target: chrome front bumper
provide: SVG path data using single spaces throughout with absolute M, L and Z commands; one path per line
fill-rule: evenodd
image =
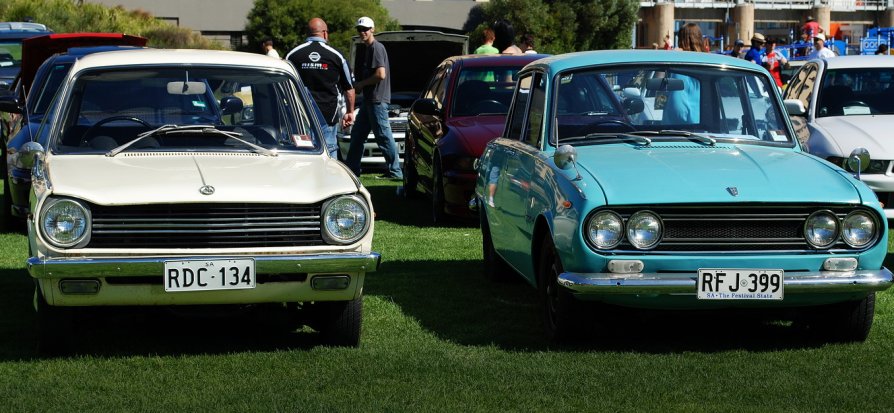
M 663 274 L 649 273 L 637 274 L 573 273 L 567 272 L 559 275 L 558 283 L 576 293 L 584 294 L 605 295 L 618 294 L 625 295 L 648 294 L 696 294 L 696 274 Z M 891 287 L 894 278 L 888 269 L 883 268 L 879 270 L 864 270 L 848 272 L 840 272 L 826 271 L 785 273 L 784 278 L 784 287 L 786 294 L 793 293 L 847 293 L 881 291 Z
M 270 256 L 189 256 L 137 258 L 59 258 L 42 259 L 31 256 L 27 261 L 27 269 L 33 278 L 54 278 L 136 276 L 161 276 L 164 272 L 164 262 L 174 260 L 201 260 L 243 258 L 254 258 L 257 274 L 330 273 L 348 273 L 373 272 L 377 270 L 381 260 L 379 253 L 368 254 L 333 254 Z

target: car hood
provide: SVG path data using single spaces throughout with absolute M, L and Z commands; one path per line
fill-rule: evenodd
M 815 121 L 815 125 L 822 131 L 832 148 L 837 148 L 839 156 L 846 157 L 857 147 L 862 147 L 868 150 L 873 159 L 894 159 L 894 138 L 891 133 L 892 122 L 894 122 L 894 115 L 861 115 L 859 116 L 839 116 L 819 118 Z
M 210 153 L 206 154 L 170 153 L 153 154 L 132 152 L 110 157 L 103 155 L 52 155 L 47 158 L 47 167 L 53 192 L 57 195 L 70 195 L 102 205 L 140 204 L 153 203 L 237 202 L 316 203 L 333 195 L 358 192 L 358 187 L 347 169 L 337 161 L 318 155 L 297 155 L 281 154 L 274 158 L 245 153 Z M 198 190 L 205 185 L 214 186 L 214 194 L 204 195 Z
M 56 33 L 42 36 L 33 37 L 23 40 L 22 47 L 22 57 L 21 80 L 25 90 L 30 90 L 31 83 L 39 67 L 46 59 L 55 54 L 64 52 L 73 47 L 106 46 L 146 46 L 148 39 L 142 37 L 116 33 Z
M 456 137 L 469 155 L 476 158 L 481 156 L 488 142 L 500 136 L 503 131 L 505 120 L 505 116 L 502 115 L 498 116 L 479 116 L 455 118 L 447 121 L 447 127 Z
M 715 147 L 692 144 L 654 144 L 647 148 L 624 144 L 577 147 L 581 175 L 589 175 L 593 184 L 600 186 L 609 205 L 691 204 L 696 203 L 764 203 L 800 203 L 861 202 L 858 192 L 841 171 L 816 157 L 797 151 L 752 145 L 735 145 L 719 144 Z

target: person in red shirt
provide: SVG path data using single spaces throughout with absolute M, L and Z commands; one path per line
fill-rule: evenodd
M 788 66 L 788 61 L 781 53 L 775 50 L 778 40 L 772 38 L 767 41 L 765 49 L 765 53 L 762 57 L 762 64 L 771 74 L 779 88 L 783 88 L 783 84 L 781 76 L 782 69 Z
M 807 16 L 806 23 L 802 26 L 801 30 L 802 34 L 806 34 L 808 39 L 811 39 L 820 33 L 824 33 L 822 29 L 812 16 Z

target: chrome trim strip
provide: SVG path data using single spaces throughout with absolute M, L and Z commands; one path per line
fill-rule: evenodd
M 588 294 L 683 294 L 696 295 L 696 273 L 672 274 L 645 273 L 628 275 L 604 273 L 573 273 L 567 272 L 559 275 L 558 280 L 559 284 L 577 293 Z M 881 291 L 891 287 L 894 282 L 894 276 L 886 267 L 879 270 L 861 270 L 849 272 L 825 271 L 784 273 L 784 288 L 786 293 L 844 293 Z
M 319 273 L 344 273 L 373 272 L 377 270 L 381 261 L 380 254 L 373 252 L 368 254 L 359 253 L 267 256 L 236 255 L 226 256 L 173 256 L 142 258 L 59 258 L 41 259 L 37 257 L 30 257 L 27 261 L 27 268 L 31 276 L 35 278 L 102 277 L 127 276 L 164 276 L 164 262 L 170 260 L 203 260 L 245 258 L 253 258 L 256 263 L 256 273 L 261 274 Z

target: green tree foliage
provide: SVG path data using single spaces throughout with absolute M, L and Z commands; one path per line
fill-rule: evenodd
M 496 20 L 502 18 L 511 22 L 518 37 L 526 33 L 532 34 L 536 40 L 536 48 L 538 52 L 555 54 L 575 51 L 629 48 L 633 28 L 637 20 L 639 2 L 635 0 L 492 0 L 478 7 L 485 21 L 470 33 L 474 48 L 481 44 L 483 30 Z
M 179 48 L 224 49 L 224 45 L 214 42 L 187 28 L 180 28 L 155 18 L 147 12 L 140 10 L 126 10 L 120 6 L 112 8 L 93 3 L 86 3 L 70 0 L 3 0 L 0 4 L 0 21 L 22 21 L 29 19 L 44 24 L 56 33 L 75 32 L 115 32 L 141 36 L 148 38 L 148 46 L 159 48 Z
M 370 16 L 374 21 L 378 32 L 389 30 L 399 30 L 400 26 L 396 20 L 390 18 L 385 8 L 381 5 L 379 0 L 255 0 L 254 6 L 248 16 L 245 31 L 248 38 L 250 51 L 258 51 L 261 41 L 271 38 L 282 56 L 293 47 L 303 42 L 306 37 L 306 25 L 311 18 L 318 17 L 325 20 L 328 27 L 330 44 L 340 50 L 346 57 L 350 47 L 351 37 L 356 35 L 355 26 L 357 19 L 362 16 Z

